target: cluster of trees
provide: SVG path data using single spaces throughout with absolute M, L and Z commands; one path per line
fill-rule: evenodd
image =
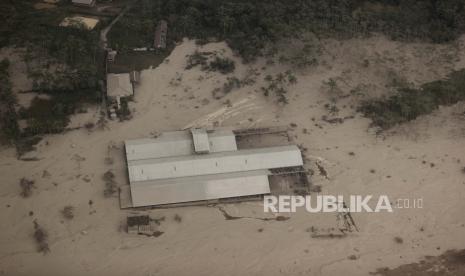
M 15 108 L 17 101 L 16 97 L 12 92 L 12 86 L 9 78 L 9 74 L 8 69 L 10 64 L 7 58 L 0 62 L 0 142 L 9 143 L 14 142 L 19 136 L 20 132 L 19 127 L 17 121 L 17 116 Z
M 201 70 L 208 71 L 217 71 L 223 74 L 227 74 L 233 72 L 235 69 L 235 65 L 234 61 L 228 58 L 219 56 L 213 52 L 201 52 L 197 51 L 188 56 L 187 62 L 186 69 L 190 69 L 196 66 L 200 66 Z
M 183 36 L 205 40 L 211 37 L 225 40 L 248 61 L 259 55 L 267 44 L 308 31 L 315 33 L 320 37 L 327 36 L 350 37 L 356 35 L 366 35 L 372 32 L 381 32 L 395 39 L 419 39 L 437 42 L 449 41 L 465 30 L 465 2 L 461 0 L 300 0 L 293 1 L 277 0 L 259 0 L 255 1 L 235 0 L 141 0 L 132 8 L 130 17 L 120 23 L 128 26 L 127 34 L 141 34 L 147 42 L 152 41 L 155 23 L 161 19 L 167 19 L 169 23 L 168 37 L 172 40 L 180 40 Z
M 65 7 L 37 10 L 34 7 L 35 1 L 24 1 L 6 0 L 0 2 L 0 16 L 2 20 L 0 26 L 0 46 L 24 47 L 27 51 L 26 62 L 34 62 L 44 67 L 40 68 L 40 72 L 45 72 L 55 65 L 66 66 L 68 74 L 61 74 L 62 79 L 58 81 L 55 75 L 54 83 L 61 82 L 66 90 L 79 89 L 86 87 L 96 87 L 96 79 L 103 77 L 103 55 L 99 48 L 99 37 L 98 28 L 91 31 L 84 28 L 66 27 L 60 27 L 59 24 L 65 17 L 70 15 Z M 47 77 L 42 80 L 48 82 Z M 37 80 L 42 76 L 36 76 Z
M 451 73 L 447 79 L 435 81 L 422 85 L 419 89 L 409 88 L 399 88 L 398 93 L 387 98 L 366 101 L 361 105 L 359 109 L 363 114 L 371 119 L 374 125 L 383 129 L 387 129 L 395 125 L 416 119 L 418 116 L 428 114 L 435 110 L 441 105 L 451 105 L 461 101 L 465 101 L 465 69 Z
M 99 39 L 98 28 L 91 31 L 84 28 L 60 27 L 59 24 L 65 17 L 70 15 L 65 7 L 61 7 L 53 9 L 37 10 L 33 6 L 37 1 L 24 1 L 6 0 L 0 2 L 0 17 L 2 21 L 0 25 L 0 46 L 21 47 L 26 49 L 25 61 L 28 65 L 28 73 L 33 82 L 33 90 L 39 93 L 47 93 L 51 100 L 35 99 L 29 109 L 21 109 L 15 117 L 10 116 L 11 124 L 9 136 L 17 139 L 44 133 L 61 132 L 66 126 L 70 116 L 82 102 L 95 102 L 100 99 L 98 80 L 103 78 L 103 54 L 99 47 Z M 27 120 L 29 127 L 21 133 L 14 127 L 18 118 Z M 10 90 L 11 86 L 2 85 L 2 90 Z

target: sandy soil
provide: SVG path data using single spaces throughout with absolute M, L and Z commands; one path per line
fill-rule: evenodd
M 45 137 L 35 153 L 39 161 L 17 161 L 14 149 L 2 149 L 0 156 L 0 173 L 2 182 L 0 214 L 0 272 L 6 275 L 335 275 L 366 275 L 382 267 L 392 267 L 417 262 L 426 255 L 439 255 L 450 249 L 465 249 L 465 219 L 463 215 L 465 191 L 465 175 L 461 170 L 465 165 L 465 146 L 464 103 L 448 107 L 379 136 L 369 126 L 369 121 L 356 113 L 355 108 L 360 99 L 389 93 L 392 89 L 393 73 L 416 85 L 444 76 L 453 69 L 463 68 L 465 64 L 464 38 L 453 45 L 404 44 L 390 41 L 382 37 L 355 39 L 343 42 L 325 41 L 325 52 L 319 66 L 296 72 L 298 83 L 288 88 L 289 105 L 277 105 L 275 97 L 265 97 L 260 89 L 264 84 L 264 76 L 289 70 L 285 64 L 267 65 L 264 59 L 250 65 L 243 65 L 224 43 L 206 44 L 202 50 L 219 52 L 236 60 L 235 76 L 240 79 L 250 75 L 251 69 L 257 69 L 256 83 L 232 91 L 218 101 L 213 98 L 212 91 L 223 86 L 228 76 L 213 72 L 203 72 L 196 68 L 185 70 L 186 55 L 193 53 L 197 47 L 193 41 L 183 41 L 158 68 L 143 71 L 133 105 L 133 120 L 124 122 L 109 122 L 107 129 L 90 131 L 84 129 Z M 341 238 L 312 238 L 312 229 L 327 229 L 338 225 L 336 214 L 310 214 L 303 211 L 285 215 L 291 218 L 285 221 L 266 221 L 258 219 L 274 215 L 264 214 L 260 201 L 222 206 L 230 215 L 249 218 L 226 220 L 218 207 L 190 207 L 148 211 L 155 219 L 164 217 L 159 230 L 165 233 L 158 237 L 132 236 L 124 232 L 125 216 L 132 211 L 120 211 L 117 198 L 104 198 L 103 172 L 113 170 L 119 185 L 127 185 L 122 143 L 125 139 L 145 137 L 164 131 L 196 126 L 245 126 L 294 125 L 291 132 L 294 142 L 306 148 L 307 166 L 314 169 L 317 161 L 328 173 L 328 178 L 317 174 L 313 178 L 314 184 L 322 186 L 322 194 L 387 194 L 393 200 L 400 198 L 423 198 L 423 209 L 400 209 L 390 213 L 358 213 L 353 215 L 359 230 Z M 50 253 L 43 255 L 37 252 L 33 236 L 33 219 L 48 231 Z M 19 181 L 23 176 L 36 181 L 33 193 L 28 199 L 20 196 Z M 331 100 L 324 82 L 335 78 L 340 91 L 335 103 Z M 75 219 L 67 220 L 59 213 L 67 204 L 75 207 Z M 340 118 L 352 115 L 341 124 L 331 124 L 321 119 L 323 115 Z M 339 107 L 338 114 L 332 114 L 323 106 L 328 103 Z M 180 222 L 173 219 L 176 214 L 183 218 Z M 363 65 L 366 58 L 370 61 L 368 66 Z

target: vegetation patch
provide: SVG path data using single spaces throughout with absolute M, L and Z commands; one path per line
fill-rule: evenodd
M 187 62 L 186 69 L 190 69 L 197 66 L 201 66 L 201 70 L 206 71 L 217 71 L 224 74 L 232 73 L 235 69 L 235 65 L 234 61 L 228 58 L 218 56 L 212 52 L 203 52 L 197 51 L 193 54 L 188 56 Z
M 17 120 L 17 115 L 15 107 L 18 101 L 12 91 L 12 87 L 8 70 L 10 63 L 8 59 L 5 59 L 0 62 L 0 143 L 11 143 L 17 140 L 19 136 L 20 132 L 19 126 Z
M 141 0 L 136 2 L 130 12 L 117 23 L 110 34 L 110 42 L 119 48 L 147 45 L 152 42 L 156 24 L 161 19 L 168 20 L 168 42 L 181 41 L 185 36 L 203 41 L 209 41 L 213 38 L 226 41 L 230 47 L 242 56 L 247 62 L 264 53 L 266 47 L 280 41 L 296 37 L 305 32 L 313 32 L 318 38 L 325 37 L 347 38 L 379 32 L 398 40 L 420 40 L 436 42 L 446 42 L 454 39 L 465 30 L 465 4 L 462 0 L 439 1 L 432 0 L 404 1 L 379 0 L 369 1 L 306 0 L 300 1 L 268 0 L 248 1 L 228 0 L 206 1 L 168 0 Z M 307 59 L 296 59 L 292 56 L 287 58 L 293 59 L 298 64 L 314 64 L 314 45 L 311 41 L 302 52 Z
M 69 220 L 73 219 L 74 217 L 74 210 L 75 210 L 73 206 L 69 205 L 67 206 L 65 206 L 61 211 L 62 216 L 66 219 Z
M 27 65 L 28 77 L 33 80 L 33 91 L 50 95 L 49 100 L 35 99 L 31 107 L 15 113 L 16 100 L 11 90 L 11 84 L 8 78 L 8 60 L 2 61 L 0 65 L 0 140 L 16 144 L 19 156 L 32 147 L 29 138 L 33 136 L 48 133 L 57 133 L 64 130 L 69 120 L 68 118 L 81 103 L 88 102 L 94 103 L 100 100 L 98 80 L 103 78 L 103 53 L 99 47 L 99 27 L 91 31 L 86 29 L 61 27 L 59 23 L 68 15 L 67 4 L 58 5 L 56 9 L 45 9 L 38 12 L 34 7 L 34 1 L 1 1 L 0 6 L 0 14 L 3 19 L 0 29 L 0 46 L 21 47 L 25 49 L 24 59 Z M 29 125 L 23 132 L 18 125 L 18 119 L 25 119 Z
M 465 69 L 451 73 L 445 80 L 439 80 L 424 84 L 419 89 L 411 88 L 399 88 L 396 94 L 386 98 L 370 100 L 363 102 L 359 108 L 359 111 L 372 120 L 373 125 L 380 127 L 382 129 L 388 129 L 398 124 L 404 123 L 415 119 L 419 116 L 432 113 L 441 105 L 449 106 L 461 101 L 465 101 Z
M 267 82 L 267 86 L 261 88 L 265 96 L 270 96 L 271 92 L 276 95 L 279 103 L 288 104 L 287 89 L 290 85 L 294 85 L 297 81 L 297 79 L 291 71 L 285 71 L 287 72 L 277 74 L 276 76 L 267 75 L 264 80 Z
M 34 238 L 36 242 L 37 246 L 37 251 L 42 253 L 45 254 L 49 253 L 50 251 L 48 243 L 48 235 L 46 231 L 34 220 Z
M 116 180 L 115 182 L 115 177 L 114 173 L 109 170 L 103 175 L 103 179 L 105 183 L 104 196 L 107 197 L 111 197 L 115 195 L 118 190 Z
M 20 195 L 25 198 L 30 197 L 32 194 L 32 189 L 36 187 L 34 185 L 35 181 L 34 180 L 30 180 L 26 178 L 22 178 L 19 183 L 20 185 L 21 191 Z

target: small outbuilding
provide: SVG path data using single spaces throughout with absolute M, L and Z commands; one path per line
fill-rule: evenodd
M 136 84 L 138 84 L 140 81 L 140 73 L 137 71 L 131 71 L 130 76 L 130 80 L 133 85 Z
M 154 42 L 154 48 L 159 49 L 164 49 L 166 48 L 167 40 L 167 35 L 168 25 L 166 21 L 164 20 L 160 20 L 156 28 Z
M 117 54 L 117 52 L 118 51 L 114 50 L 109 49 L 107 53 L 107 61 L 110 62 L 114 62 Z
M 72 3 L 77 6 L 89 7 L 93 7 L 95 4 L 96 0 L 72 0 Z
M 111 73 L 107 75 L 107 96 L 109 99 L 113 99 L 133 96 L 133 87 L 130 80 L 130 75 L 127 73 L 119 74 L 115 74 Z

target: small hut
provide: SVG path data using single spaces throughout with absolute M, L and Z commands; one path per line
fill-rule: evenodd
M 166 40 L 167 36 L 167 32 L 168 26 L 166 21 L 164 20 L 160 20 L 156 28 L 155 33 L 154 44 L 154 48 L 159 49 L 165 49 L 167 41 Z
M 138 84 L 140 81 L 140 72 L 136 71 L 132 71 L 130 74 L 130 80 L 133 85 Z
M 93 7 L 95 4 L 95 0 L 72 0 L 73 5 L 87 7 Z

